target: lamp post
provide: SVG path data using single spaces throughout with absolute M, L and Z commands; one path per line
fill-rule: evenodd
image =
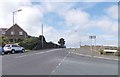
M 14 16 L 16 12 L 19 12 L 23 10 L 21 9 L 11 12 L 13 13 L 13 37 L 15 33 L 14 28 Z M 13 41 L 14 43 L 14 38 Z
M 82 43 L 81 38 L 80 40 L 80 49 L 82 45 Z

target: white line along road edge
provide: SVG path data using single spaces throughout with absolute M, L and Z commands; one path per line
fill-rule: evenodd
M 106 57 L 94 56 L 82 54 L 75 53 L 73 52 L 69 52 L 77 55 L 88 57 L 91 57 L 103 59 L 112 60 L 117 60 L 118 62 L 119 59 L 107 58 Z
M 22 58 L 23 57 L 36 55 L 46 53 L 55 51 L 62 50 L 60 49 L 51 49 L 53 50 L 49 50 L 44 52 L 39 52 L 31 54 L 19 55 L 21 56 L 14 57 L 17 58 Z

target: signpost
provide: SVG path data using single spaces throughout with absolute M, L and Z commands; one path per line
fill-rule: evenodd
M 95 39 L 95 51 L 96 49 L 96 36 L 89 36 L 89 39 L 91 39 L 91 54 L 93 57 L 93 49 L 92 40 Z

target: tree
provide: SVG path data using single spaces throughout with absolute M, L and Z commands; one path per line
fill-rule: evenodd
M 65 46 L 65 41 L 62 37 L 61 39 L 59 39 L 58 43 L 59 43 L 61 48 L 65 48 L 64 44 Z

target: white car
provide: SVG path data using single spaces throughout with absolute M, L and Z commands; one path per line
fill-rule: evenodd
M 4 53 L 9 53 L 9 52 L 13 54 L 17 52 L 21 52 L 24 53 L 25 51 L 24 47 L 18 46 L 20 45 L 12 44 L 6 44 L 3 49 L 4 49 Z

